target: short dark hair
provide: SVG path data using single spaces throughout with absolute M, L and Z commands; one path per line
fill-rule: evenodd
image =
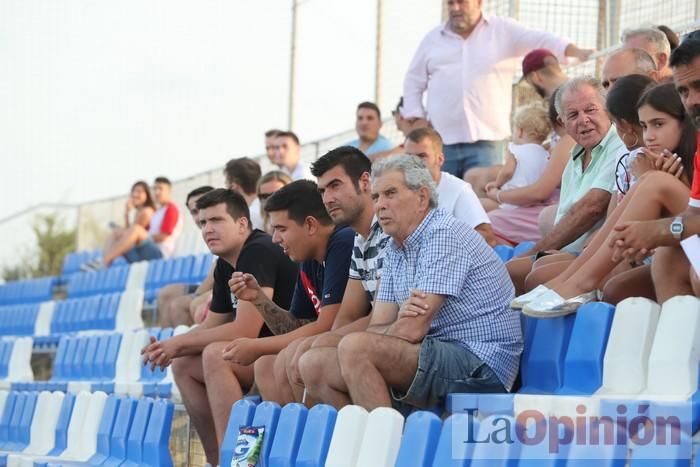
M 645 75 L 634 74 L 621 77 L 612 85 L 608 92 L 606 99 L 606 106 L 609 113 L 615 118 L 619 120 L 624 120 L 628 123 L 639 126 L 638 108 L 636 104 L 646 89 L 653 85 L 654 81 L 649 77 Z
M 328 225 L 333 224 L 332 220 L 328 214 L 317 186 L 314 182 L 307 180 L 297 180 L 281 188 L 269 197 L 265 204 L 265 211 L 268 213 L 278 211 L 287 211 L 287 216 L 297 224 L 302 225 L 307 217 L 315 217 L 321 224 Z
M 224 169 L 224 173 L 228 183 L 235 183 L 239 185 L 245 194 L 255 194 L 257 183 L 262 173 L 260 166 L 257 162 L 252 159 L 245 157 L 228 160 Z
M 291 138 L 297 145 L 301 145 L 298 137 L 294 132 L 290 131 L 281 131 L 275 136 L 280 137 L 284 137 Z
M 193 197 L 197 196 L 202 195 L 211 191 L 215 189 L 211 186 L 206 185 L 208 186 L 201 186 L 189 192 L 187 195 L 185 204 L 189 203 L 190 199 Z
M 283 130 L 276 129 L 270 129 L 265 132 L 264 136 L 267 138 L 280 135 L 278 134 L 283 132 L 281 131 Z
M 363 102 L 361 102 L 357 107 L 357 111 L 364 108 L 365 109 L 369 109 L 375 111 L 377 114 L 378 120 L 382 121 L 381 120 L 381 113 L 379 108 L 375 103 L 367 101 Z
M 428 127 L 424 127 L 422 128 L 418 128 L 413 130 L 407 135 L 406 139 L 415 143 L 419 143 L 425 139 L 429 139 L 434 147 L 440 152 L 442 151 L 443 147 L 443 141 L 440 135 L 437 131 L 432 128 Z
M 349 146 L 341 146 L 328 152 L 313 163 L 311 167 L 311 172 L 316 178 L 320 177 L 328 171 L 337 166 L 342 166 L 344 170 L 356 187 L 359 187 L 359 180 L 364 173 L 371 173 L 371 162 L 367 156 L 357 148 Z
M 675 49 L 671 55 L 670 62 L 670 66 L 673 67 L 688 65 L 697 57 L 700 56 L 700 38 L 688 38 L 682 41 L 679 46 Z
M 242 195 L 234 191 L 223 188 L 218 188 L 210 191 L 198 199 L 195 207 L 199 210 L 205 209 L 222 203 L 226 204 L 226 208 L 228 213 L 232 218 L 237 219 L 244 217 L 248 220 L 248 226 L 252 229 L 250 218 L 250 214 L 248 206 Z
M 165 184 L 169 186 L 172 186 L 172 184 L 170 180 L 166 177 L 162 176 L 159 176 L 155 178 L 154 183 Z

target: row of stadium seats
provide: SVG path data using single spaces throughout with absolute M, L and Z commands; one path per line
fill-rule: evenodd
M 524 426 L 512 415 L 497 415 L 481 418 L 468 414 L 454 414 L 443 420 L 430 411 L 416 411 L 405 419 L 398 411 L 390 408 L 377 408 L 370 412 L 359 406 L 347 406 L 339 411 L 328 405 L 317 405 L 310 409 L 300 404 L 289 404 L 281 408 L 274 402 L 264 402 L 258 405 L 245 399 L 234 404 L 222 448 L 221 465 L 230 465 L 236 451 L 242 450 L 236 442 L 241 426 L 264 427 L 261 462 L 255 465 L 348 467 L 359 466 L 388 467 L 611 467 L 681 466 L 689 467 L 694 445 L 690 438 L 683 434 L 681 443 L 637 444 L 628 440 L 596 444 L 587 440 L 562 442 L 555 452 L 548 439 L 533 443 L 537 426 Z M 499 437 L 494 437 L 495 427 L 500 427 Z M 700 458 L 696 457 L 694 465 L 700 467 Z
M 173 413 L 173 405 L 170 401 L 145 398 L 139 400 L 129 397 L 113 395 L 109 396 L 102 392 L 81 392 L 77 395 L 60 392 L 33 392 L 1 391 L 0 399 L 0 465 L 31 467 L 40 466 L 92 465 L 169 467 L 173 465 L 169 450 L 169 442 Z
M 188 284 L 198 284 L 203 281 L 207 275 L 213 261 L 213 255 L 209 254 L 202 254 L 179 257 L 166 260 L 161 259 L 148 262 L 148 270 L 145 282 L 145 301 L 150 302 L 156 299 L 159 289 L 166 285 L 179 283 Z
M 58 301 L 48 301 L 40 304 L 22 305 L 13 305 L 0 307 L 0 335 L 11 336 L 35 336 L 37 345 L 56 343 L 60 334 L 86 330 L 115 330 L 122 331 L 143 328 L 141 313 L 143 302 L 143 290 L 131 290 L 127 292 L 98 295 L 88 297 Z
M 515 394 L 496 395 L 480 394 L 449 395 L 445 408 L 452 413 L 476 411 L 481 415 L 506 414 L 515 416 L 534 409 L 546 417 L 576 417 L 583 406 L 588 416 L 616 415 L 621 406 L 629 413 L 637 414 L 639 410 L 648 410 L 651 415 L 671 410 L 687 425 L 687 432 L 695 433 L 700 426 L 700 403 L 698 389 L 700 354 L 700 299 L 688 296 L 677 296 L 664 303 L 662 307 L 644 298 L 630 298 L 620 303 L 616 309 L 604 303 L 585 304 L 575 315 L 550 319 L 525 319 L 525 348 L 521 363 L 522 388 Z
M 145 289 L 145 297 L 148 302 L 154 301 L 159 289 L 166 285 L 175 283 L 198 284 L 205 278 L 211 266 L 213 259 L 212 254 L 200 254 L 167 259 L 162 259 L 119 266 L 113 266 L 95 271 L 74 273 L 68 278 L 67 293 L 69 297 L 74 298 L 109 293 L 120 292 L 134 288 Z
M 41 278 L 10 282 L 0 286 L 0 305 L 21 304 L 28 304 L 35 303 L 52 299 L 52 291 L 56 281 L 56 277 L 45 277 Z
M 187 331 L 187 325 L 176 328 L 159 328 L 143 329 L 121 333 L 96 333 L 61 337 L 53 363 L 53 374 L 49 381 L 20 382 L 11 384 L 12 389 L 19 391 L 67 391 L 73 393 L 84 391 L 99 391 L 137 397 L 145 396 L 167 398 L 179 401 L 179 392 L 174 384 L 170 368 L 164 371 L 157 368 L 153 371 L 147 366 L 142 365 L 141 349 L 147 344 L 151 336 L 159 340 L 164 340 Z

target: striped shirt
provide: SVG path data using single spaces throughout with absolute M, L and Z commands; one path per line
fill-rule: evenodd
M 427 293 L 445 296 L 445 300 L 431 322 L 427 336 L 443 341 L 456 343 L 471 351 L 492 369 L 506 389 L 510 390 L 517 375 L 520 357 L 523 347 L 519 314 L 509 308 L 509 304 L 514 296 L 514 288 L 504 265 L 480 235 L 463 222 L 438 209 L 432 209 L 416 229 L 403 243 L 403 247 L 399 247 L 393 239 L 387 245 L 384 261 L 384 271 L 377 297 L 378 301 L 393 303 L 399 306 L 408 300 L 412 287 Z
M 358 233 L 355 235 L 349 273 L 349 279 L 359 280 L 362 282 L 362 286 L 368 295 L 370 302 L 373 302 L 376 294 L 378 282 L 382 271 L 383 262 L 385 247 L 389 239 L 388 235 L 385 234 L 375 218 L 374 218 L 367 238 L 365 238 Z

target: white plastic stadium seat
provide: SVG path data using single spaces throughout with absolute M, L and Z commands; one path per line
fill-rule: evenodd
M 129 272 L 127 278 L 126 286 L 125 290 L 144 290 L 145 284 L 148 268 L 148 261 L 139 261 L 141 262 L 132 263 L 129 268 Z
M 35 324 L 34 333 L 35 336 L 47 336 L 51 334 L 51 330 L 50 327 L 54 309 L 55 305 L 55 301 L 47 301 L 41 303 L 38 314 Z
M 394 467 L 400 446 L 404 423 L 404 418 L 398 411 L 392 408 L 381 407 L 373 410 L 367 418 L 367 422 L 358 457 L 357 466 L 371 465 L 379 467 Z
M 117 312 L 115 330 L 124 332 L 134 329 L 140 329 L 144 327 L 142 316 L 144 293 L 143 289 L 134 289 L 123 292 L 120 298 L 119 305 Z
M 356 466 L 360 448 L 364 435 L 365 428 L 367 423 L 368 413 L 364 408 L 354 405 L 348 405 L 341 409 L 338 413 L 326 460 L 325 467 L 352 467 Z

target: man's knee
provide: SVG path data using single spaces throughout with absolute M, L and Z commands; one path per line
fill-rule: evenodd
M 189 356 L 187 357 L 180 357 L 172 360 L 171 367 L 175 381 L 178 383 L 192 377 L 196 370 L 196 366 L 201 364 L 201 356 Z
M 330 358 L 337 358 L 337 353 L 328 348 L 312 348 L 307 351 L 299 358 L 298 365 L 299 372 L 306 387 L 317 387 L 324 381 L 324 369 Z
M 227 344 L 227 342 L 215 342 L 207 345 L 202 352 L 202 364 L 206 372 L 209 369 L 217 369 L 224 365 L 229 365 L 223 358 L 223 351 Z
M 340 341 L 337 348 L 338 360 L 342 369 L 346 369 L 354 366 L 358 362 L 366 361 L 367 352 L 371 351 L 371 344 L 366 332 L 355 332 L 347 335 Z

